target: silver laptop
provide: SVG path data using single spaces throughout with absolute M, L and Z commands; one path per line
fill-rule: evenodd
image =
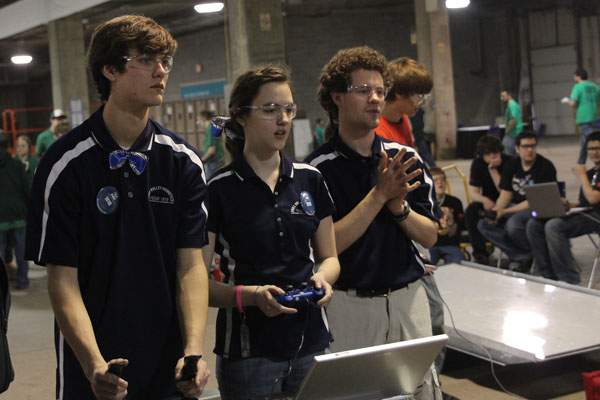
M 314 357 L 313 361 L 296 395 L 289 398 L 296 400 L 329 400 L 333 399 L 342 400 L 385 399 L 400 395 L 413 394 L 422 383 L 425 375 L 448 340 L 448 336 L 444 334 L 435 336 L 323 355 Z
M 523 186 L 523 188 L 533 217 L 541 219 L 559 217 L 567 215 L 567 213 L 561 200 L 557 182 L 549 182 L 547 183 L 542 183 Z
M 591 210 L 591 207 L 579 207 L 573 208 L 566 212 L 560 196 L 557 182 L 549 182 L 547 183 L 535 184 L 524 186 L 525 195 L 527 199 L 531 213 L 534 218 L 544 219 L 548 218 L 561 217 L 566 215 L 570 215 L 586 211 Z

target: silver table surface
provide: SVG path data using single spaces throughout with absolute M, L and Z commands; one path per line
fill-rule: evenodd
M 487 355 L 479 346 L 484 346 L 490 354 L 493 361 L 502 365 L 542 361 L 594 350 L 600 348 L 600 292 L 598 291 L 532 276 L 465 262 L 463 265 L 451 264 L 438 267 L 434 276 L 439 290 L 454 317 L 454 329 L 448 310 L 444 309 L 445 332 L 450 336 L 448 347 L 486 359 Z

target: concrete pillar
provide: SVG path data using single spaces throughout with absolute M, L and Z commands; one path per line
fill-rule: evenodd
M 225 0 L 225 29 L 227 66 L 227 79 L 229 84 L 233 83 L 237 76 L 250 69 L 265 64 L 285 65 L 285 40 L 283 27 L 282 0 Z M 286 144 L 284 154 L 294 156 L 293 143 L 293 131 Z
M 89 116 L 89 94 L 86 69 L 84 35 L 84 28 L 79 17 L 67 17 L 52 21 L 48 25 L 53 102 L 54 108 L 62 108 L 70 117 L 70 121 L 74 126 L 80 123 Z
M 249 69 L 261 64 L 285 64 L 285 43 L 281 0 L 263 0 L 259 1 L 245 0 L 226 0 L 225 10 L 226 16 L 226 36 L 228 72 L 228 82 L 232 83 L 238 75 Z
M 436 104 L 435 111 L 436 152 L 439 159 L 455 158 L 457 129 L 454 87 L 451 44 L 448 13 L 443 0 L 415 0 L 415 9 L 417 25 L 417 34 L 424 31 L 428 19 L 429 29 L 430 46 L 425 42 L 426 38 L 417 39 L 419 57 L 426 66 L 432 75 L 434 84 L 433 89 L 433 100 Z M 430 66 L 428 62 L 428 46 L 431 57 Z M 423 17 L 423 10 L 427 13 L 428 18 Z M 419 44 L 422 39 L 423 43 Z
M 431 38 L 430 31 L 429 17 L 426 11 L 426 3 L 422 0 L 414 0 L 415 16 L 415 29 L 417 41 L 417 60 L 424 65 L 427 70 L 431 73 L 432 69 Z M 436 107 L 435 102 L 434 93 L 431 93 L 431 97 L 429 101 L 427 101 L 423 107 L 424 113 L 424 131 L 430 133 L 436 132 L 435 117 L 435 111 Z

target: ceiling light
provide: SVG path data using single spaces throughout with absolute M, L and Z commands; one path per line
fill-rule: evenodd
M 212 13 L 221 11 L 224 7 L 224 3 L 222 2 L 212 2 L 208 3 L 203 3 L 195 5 L 194 8 L 197 13 Z
M 470 5 L 470 0 L 446 0 L 446 8 L 450 8 L 448 9 L 455 8 L 464 8 Z
M 32 56 L 28 55 L 16 55 L 12 57 L 11 56 L 11 61 L 15 64 L 29 64 L 32 60 Z

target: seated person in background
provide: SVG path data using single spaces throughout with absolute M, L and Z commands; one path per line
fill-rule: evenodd
M 426 97 L 431 91 L 433 84 L 433 80 L 423 65 L 413 59 L 402 57 L 388 63 L 386 71 L 392 81 L 392 85 L 387 93 L 381 115 L 379 125 L 376 129 L 377 135 L 385 138 L 414 148 L 415 146 L 409 117 L 414 116 L 418 110 L 425 102 Z
M 580 281 L 580 275 L 570 248 L 569 239 L 597 231 L 600 227 L 600 131 L 595 131 L 587 137 L 586 147 L 589 158 L 594 162 L 594 166 L 586 172 L 584 164 L 576 164 L 572 171 L 581 183 L 581 187 L 578 203 L 566 203 L 566 207 L 593 207 L 584 213 L 579 213 L 563 217 L 554 218 L 546 220 L 531 219 L 527 224 L 527 237 L 532 247 L 537 271 L 545 278 L 558 280 L 577 285 Z
M 483 211 L 492 209 L 499 195 L 499 189 L 500 179 L 504 166 L 513 158 L 508 155 L 502 154 L 503 146 L 498 137 L 489 134 L 485 134 L 479 139 L 476 146 L 476 153 L 477 157 L 471 163 L 469 183 L 469 191 L 471 202 L 466 209 L 465 218 L 473 250 L 474 262 L 481 264 L 488 264 L 488 255 L 485 243 L 485 239 L 481 234 L 477 226 Z
M 460 199 L 445 193 L 446 187 L 446 176 L 443 170 L 437 167 L 431 167 L 430 171 L 433 177 L 437 201 L 441 211 L 437 242 L 433 247 L 429 249 L 431 262 L 435 266 L 440 258 L 444 260 L 446 264 L 453 263 L 459 263 L 463 258 L 460 249 L 460 238 L 464 225 L 464 215 L 462 203 Z
M 483 236 L 504 252 L 511 261 L 508 268 L 522 272 L 529 272 L 533 258 L 525 230 L 527 222 L 532 218 L 523 188 L 526 185 L 556 181 L 556 170 L 552 162 L 536 152 L 537 142 L 536 134 L 531 131 L 524 131 L 516 138 L 516 149 L 519 156 L 509 161 L 503 170 L 500 182 L 500 194 L 492 211 L 496 211 L 496 218 L 484 218 L 479 221 L 478 227 Z

